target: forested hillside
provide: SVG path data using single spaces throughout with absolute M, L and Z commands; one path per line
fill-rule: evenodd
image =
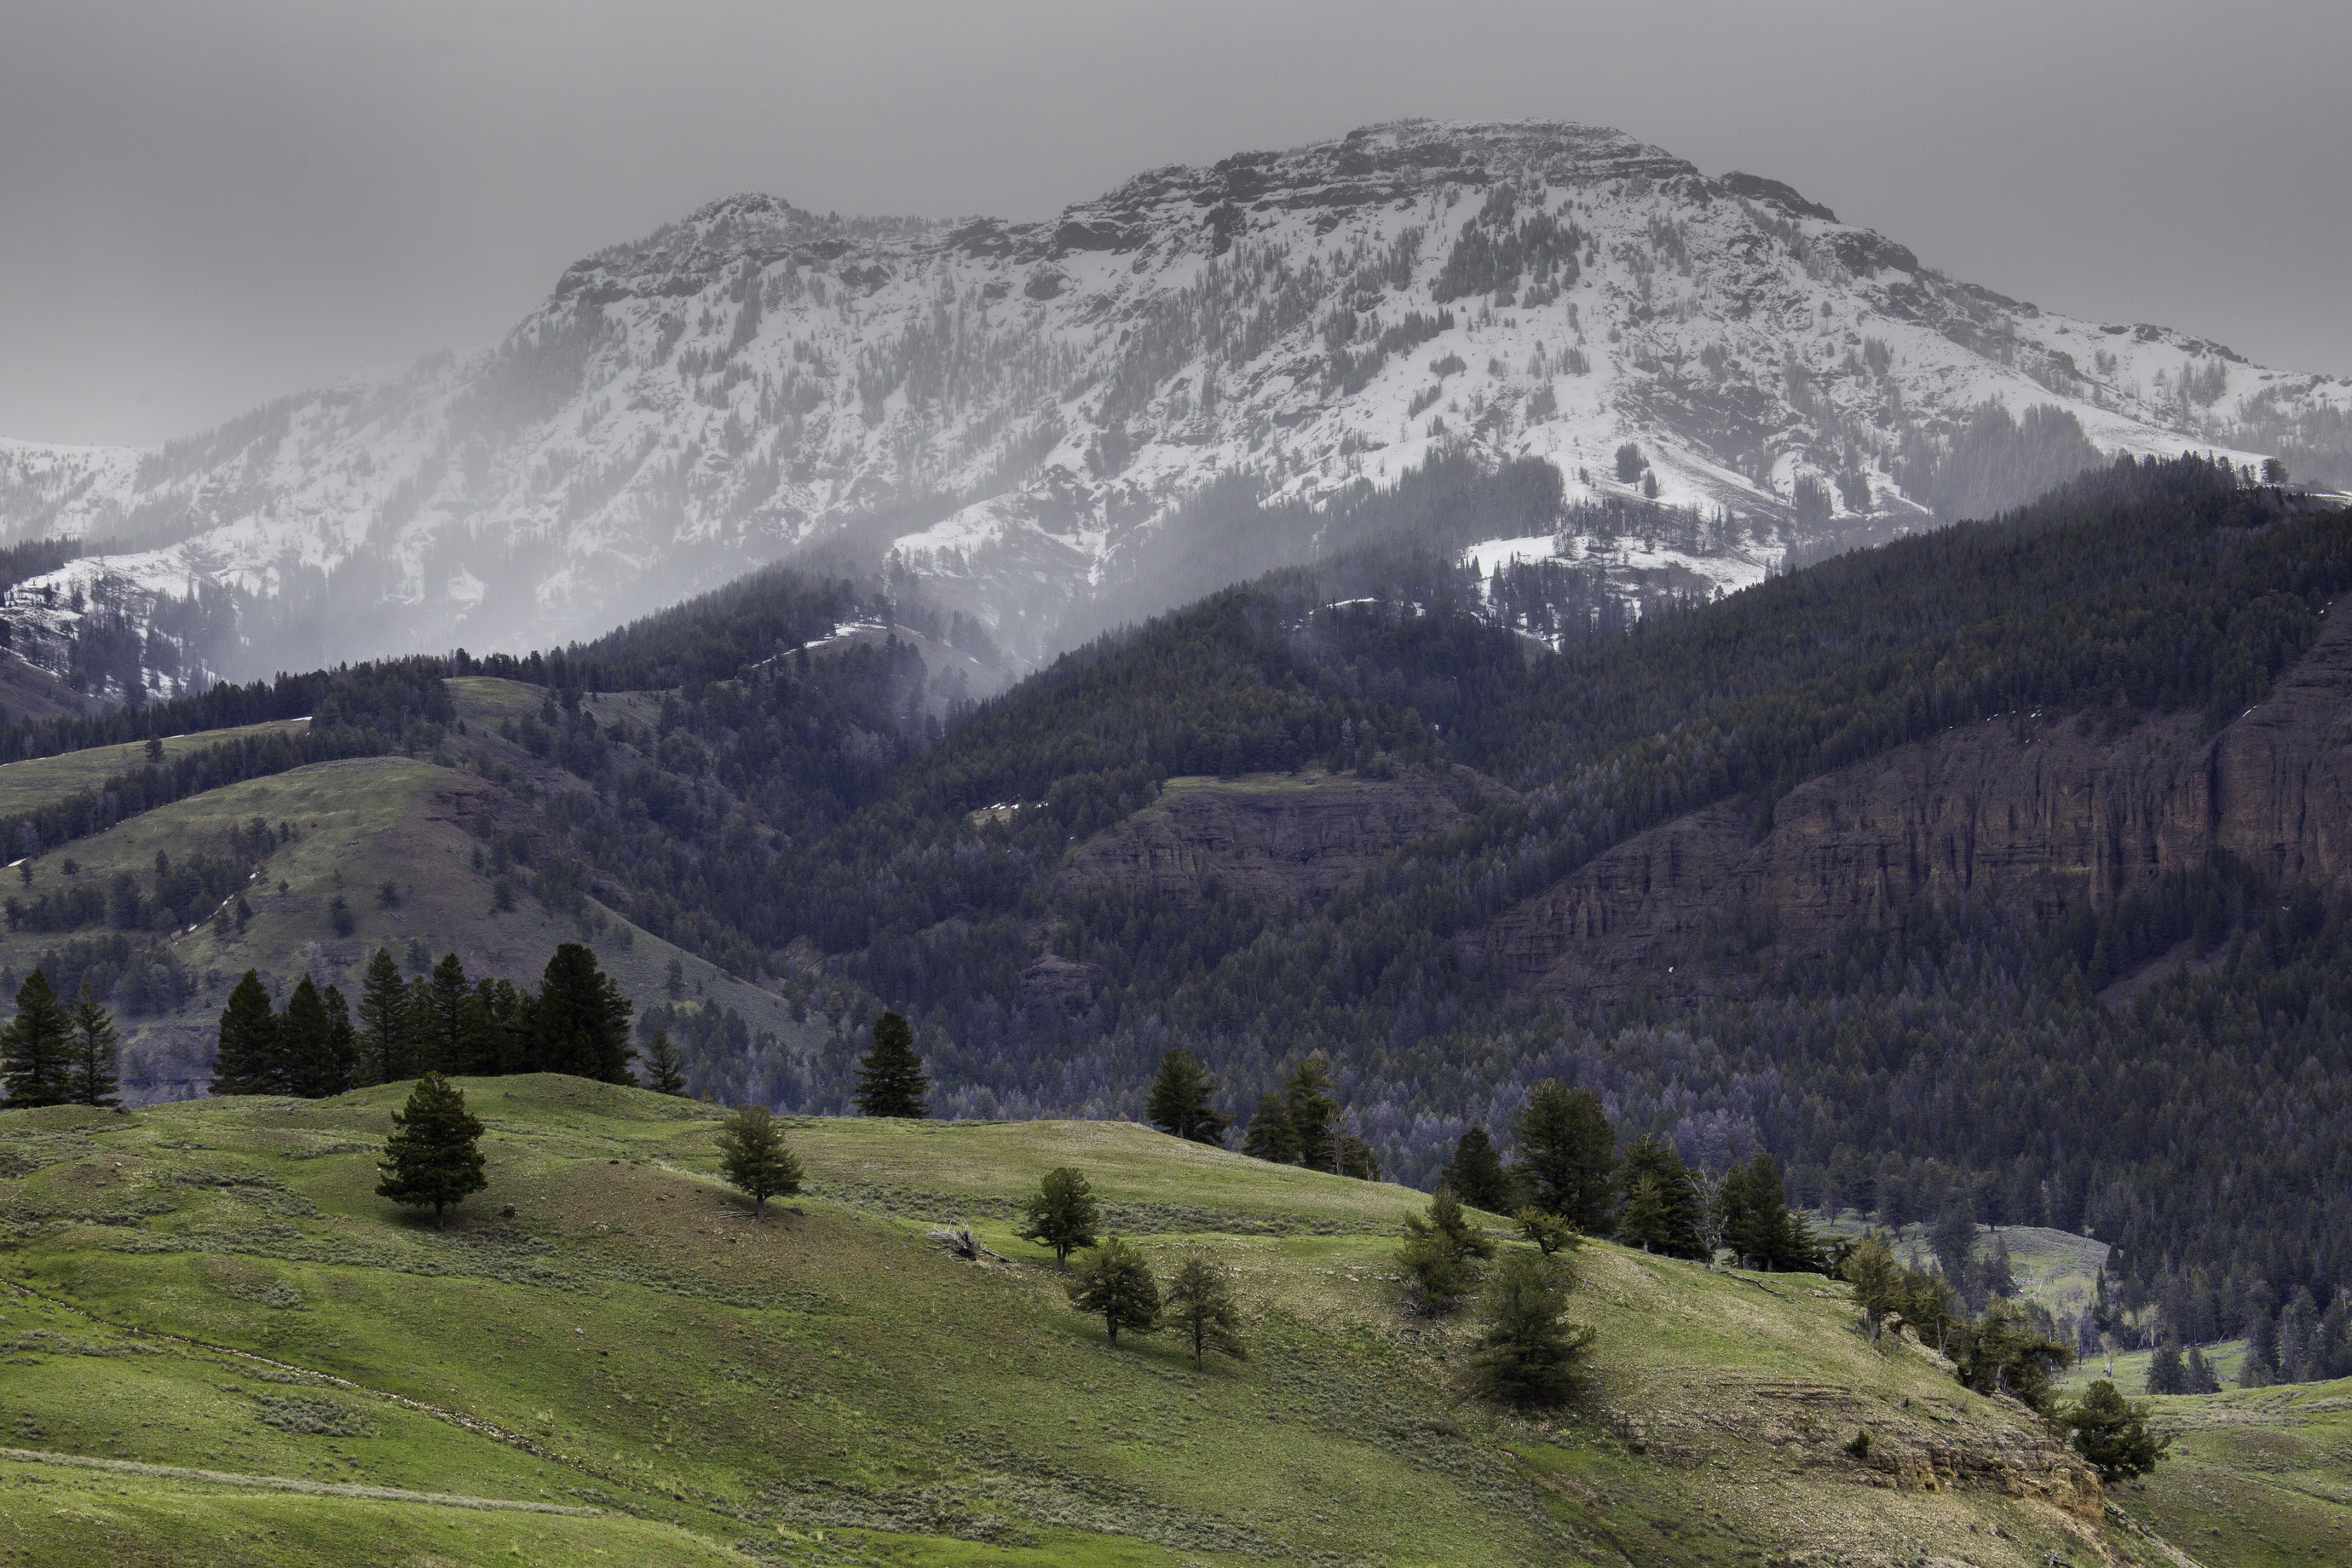
M 1470 1126 L 1503 1136 L 1532 1082 L 1548 1076 L 1598 1089 L 1625 1137 L 1659 1132 L 1711 1169 L 1768 1149 L 1809 1205 L 2088 1231 L 2113 1244 L 2120 1308 L 2171 1300 L 2223 1326 L 2311 1289 L 2324 1306 L 2352 1264 L 2346 1011 L 2345 733 L 2352 696 L 2327 609 L 2352 579 L 2348 516 L 2210 461 L 2121 461 L 2018 512 L 1840 557 L 1727 598 L 1660 580 L 1629 618 L 1622 588 L 1560 559 L 1477 570 L 1457 548 L 1495 525 L 1535 531 L 1567 510 L 1543 472 L 1433 464 L 1341 513 L 1329 554 L 1093 642 L 995 700 L 947 690 L 943 659 L 991 655 L 976 627 L 887 588 L 770 574 L 598 641 L 520 659 L 426 659 L 346 669 L 0 735 L 12 755 L 311 714 L 298 751 L 181 753 L 6 825 L 47 845 L 209 778 L 394 749 L 467 773 L 527 814 L 531 831 L 488 840 L 561 919 L 615 917 L 774 992 L 821 1043 L 792 1049 L 727 1005 L 673 996 L 639 1012 L 679 1039 L 696 1088 L 808 1111 L 846 1104 L 851 1040 L 887 1005 L 913 1018 L 948 1114 L 1136 1114 L 1160 1053 L 1180 1045 L 1203 1058 L 1238 1116 L 1311 1054 L 1328 1061 L 1353 1131 L 1388 1171 L 1426 1184 Z M 1604 525 L 1635 531 L 1705 523 L 1633 504 Z

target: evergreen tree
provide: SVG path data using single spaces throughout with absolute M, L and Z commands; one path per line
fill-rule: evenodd
M 1220 1086 L 1218 1081 L 1191 1051 L 1176 1048 L 1162 1054 L 1147 1101 L 1147 1114 L 1151 1123 L 1164 1131 L 1186 1140 L 1221 1147 L 1232 1120 L 1212 1103 Z
M 2192 1394 L 2219 1394 L 2221 1387 L 2218 1375 L 2203 1356 L 2200 1347 L 2192 1346 L 2189 1352 L 2182 1392 Z
M 854 1099 L 860 1114 L 871 1117 L 918 1119 L 928 1117 L 924 1097 L 930 1084 L 921 1058 L 916 1053 L 911 1027 L 898 1013 L 886 1011 L 874 1026 L 871 1047 L 860 1058 L 857 1087 Z
M 1870 1341 L 1874 1346 L 1884 1327 L 1892 1319 L 1899 1317 L 1906 1302 L 1904 1271 L 1884 1237 L 1875 1231 L 1865 1235 L 1847 1255 L 1841 1273 L 1853 1291 L 1855 1302 L 1863 1309 L 1868 1324 Z
M 1524 1238 L 1538 1247 L 1540 1255 L 1548 1258 L 1564 1250 L 1570 1250 L 1581 1245 L 1582 1238 L 1568 1222 L 1557 1215 L 1530 1205 L 1521 1207 L 1515 1216 Z
M 1490 1137 L 1483 1127 L 1473 1125 L 1459 1136 L 1453 1158 L 1444 1168 L 1440 1182 L 1452 1188 L 1463 1203 L 1492 1214 L 1508 1214 L 1514 1210 L 1512 1186 Z
M 766 1105 L 748 1102 L 730 1113 L 717 1135 L 724 1179 L 755 1201 L 755 1219 L 764 1221 L 764 1202 L 771 1196 L 797 1194 L 803 1173 L 801 1164 Z
M 1818 1267 L 1815 1246 L 1804 1219 L 1788 1208 L 1781 1174 L 1770 1153 L 1760 1152 L 1748 1163 L 1734 1166 L 1724 1177 L 1720 1189 L 1722 1238 L 1743 1267 L 1771 1271 L 1806 1270 Z
M 2152 1353 L 2147 1377 L 2147 1391 L 2151 1394 L 2172 1395 L 2188 1392 L 2187 1373 L 2179 1344 L 2168 1336 Z
M 1252 1157 L 1277 1163 L 1297 1163 L 1298 1151 L 1286 1106 L 1277 1095 L 1270 1093 L 1263 1096 L 1244 1131 L 1244 1152 Z
M 472 993 L 460 958 L 452 951 L 434 966 L 420 994 L 412 994 L 416 1005 L 412 1019 L 412 1030 L 421 1064 L 426 1069 L 450 1074 L 478 1070 L 478 1064 L 468 1059 L 472 1056 L 467 1004 Z
M 70 1016 L 71 1037 L 68 1077 L 68 1098 L 74 1103 L 93 1108 L 108 1108 L 119 1105 L 119 1038 L 111 1016 L 97 1000 L 87 982 L 81 986 Z
M 1308 1167 L 1340 1173 L 1343 1167 L 1343 1152 L 1339 1141 L 1339 1107 L 1335 1092 L 1337 1087 L 1322 1057 L 1317 1054 L 1300 1062 L 1286 1080 L 1283 1091 L 1283 1105 L 1297 1161 Z
M 1096 1246 L 1099 1212 L 1087 1177 L 1076 1169 L 1065 1166 L 1047 1172 L 1038 1193 L 1026 1201 L 1024 1226 L 1015 1234 L 1053 1249 L 1058 1268 L 1066 1271 L 1067 1255 L 1074 1250 Z
M 1246 1359 L 1246 1348 L 1240 1335 L 1240 1311 L 1227 1271 L 1197 1254 L 1185 1261 L 1171 1281 L 1166 1298 L 1167 1321 L 1190 1341 L 1197 1370 L 1204 1367 L 1205 1352 L 1214 1350 L 1236 1359 Z
M 1973 1264 L 1978 1227 L 1974 1210 L 1964 1196 L 1945 1209 L 1929 1234 L 1930 1245 L 1943 1276 L 1972 1310 L 1983 1305 L 1979 1277 Z
M 1493 1258 L 1495 1246 L 1467 1217 L 1449 1187 L 1440 1184 L 1425 1215 L 1409 1215 L 1405 1221 L 1405 1238 L 1395 1258 L 1405 1278 L 1407 1303 L 1423 1316 L 1440 1317 L 1451 1310 L 1475 1281 L 1475 1261 Z
M 1552 1406 L 1564 1403 L 1573 1391 L 1576 1369 L 1591 1346 L 1593 1331 L 1562 1323 L 1567 1281 L 1563 1270 L 1545 1258 L 1516 1251 L 1499 1266 L 1487 1286 L 1483 1302 L 1485 1323 L 1471 1358 L 1479 1389 L 1488 1398 L 1518 1407 Z
M 290 994 L 284 1011 L 278 1020 L 278 1047 L 286 1076 L 285 1091 L 304 1098 L 316 1099 L 335 1092 L 334 1043 L 324 1001 L 311 976 L 306 972 Z
M 1625 1196 L 1625 1210 L 1619 1222 L 1620 1236 L 1630 1245 L 1670 1257 L 1698 1259 L 1704 1253 L 1701 1199 L 1692 1177 L 1671 1142 L 1652 1135 L 1629 1145 L 1619 1172 Z
M 421 1076 L 403 1111 L 393 1113 L 394 1129 L 385 1144 L 377 1194 L 406 1205 L 433 1207 L 436 1230 L 443 1226 L 446 1207 L 485 1187 L 484 1159 L 478 1145 L 484 1125 L 467 1110 L 463 1093 L 435 1072 Z
M 2072 1435 L 2073 1447 L 2098 1471 L 2104 1483 L 2113 1485 L 2150 1472 L 2169 1448 L 2171 1436 L 2158 1437 L 2146 1428 L 2151 1407 L 2145 1402 L 2126 1400 L 2107 1379 L 2095 1380 L 2081 1400 L 2064 1410 L 2058 1423 Z
M 687 1091 L 682 1058 L 664 1028 L 656 1028 L 643 1059 L 646 1074 L 643 1086 L 654 1092 L 667 1096 L 683 1097 Z
M 1611 1227 L 1614 1206 L 1612 1178 L 1615 1166 L 1615 1135 L 1597 1093 L 1587 1087 L 1570 1092 L 1555 1079 L 1543 1079 L 1533 1088 L 1513 1127 L 1519 1160 L 1518 1172 L 1530 1202 L 1566 1219 L 1586 1235 L 1605 1234 Z
M 18 1108 L 68 1103 L 71 1094 L 72 1023 L 67 1010 L 56 996 L 42 971 L 37 966 L 17 990 L 16 1018 L 0 1032 L 0 1087 L 5 1087 L 7 1105 Z
M 1964 1327 L 1951 1339 L 1950 1349 L 1961 1383 L 1981 1394 L 2010 1394 L 2038 1411 L 2048 1412 L 2054 1397 L 2054 1373 L 2073 1363 L 2072 1351 L 2041 1334 L 2024 1310 L 2009 1300 L 1994 1300 L 1977 1322 Z
M 1111 1348 L 1116 1349 L 1121 1330 L 1146 1334 L 1160 1326 L 1161 1300 L 1155 1276 L 1141 1253 L 1115 1235 L 1104 1242 L 1066 1284 L 1067 1294 L 1076 1310 L 1103 1318 Z
M 379 947 L 364 974 L 358 1005 L 362 1074 L 366 1083 L 391 1083 L 413 1076 L 415 1071 L 406 990 L 397 963 L 387 949 Z
M 215 1067 L 209 1089 L 214 1095 L 247 1095 L 285 1092 L 278 1047 L 278 1024 L 267 990 L 250 968 L 234 989 L 221 1018 Z
M 359 1039 L 347 999 L 337 985 L 325 986 L 321 996 L 328 1021 L 329 1067 L 322 1079 L 321 1098 L 340 1095 L 357 1086 L 360 1058 Z
M 621 994 L 616 983 L 599 969 L 593 952 L 582 943 L 561 943 L 545 969 L 539 994 L 532 1052 L 535 1070 L 563 1073 L 610 1083 L 630 1083 L 628 1032 L 633 1004 Z

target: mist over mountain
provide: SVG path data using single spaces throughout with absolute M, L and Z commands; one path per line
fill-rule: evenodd
M 1549 463 L 1561 475 L 1559 515 L 1514 519 L 1475 559 L 1563 558 L 1603 569 L 1623 592 L 1717 592 L 1851 543 L 2016 504 L 2107 455 L 2199 448 L 2347 478 L 2346 382 L 2263 371 L 2217 344 L 2166 329 L 2080 321 L 1939 275 L 1904 247 L 1760 175 L 1718 176 L 1613 131 L 1554 122 L 1454 126 L 1407 121 L 1293 151 L 1151 171 L 1046 223 L 821 216 L 770 196 L 735 196 L 568 268 L 548 299 L 493 349 L 428 358 L 398 378 L 301 394 L 156 451 L 0 445 L 0 542 L 66 535 L 92 552 L 12 590 L 19 652 L 102 693 L 407 648 L 528 649 L 586 637 L 778 558 L 870 565 L 890 556 L 932 602 L 983 628 L 1013 668 L 1031 667 L 1097 630 L 1330 548 L 1330 520 L 1433 458 Z

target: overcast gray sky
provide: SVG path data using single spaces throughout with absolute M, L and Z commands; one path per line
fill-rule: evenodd
M 1735 167 L 1784 180 L 1960 278 L 2084 316 L 2176 324 L 2278 367 L 2352 373 L 2351 5 L 2334 0 L 2213 7 L 2150 0 L 1767 4 L 1328 3 L 790 5 L 734 0 L 417 0 L 414 2 L 0 0 L 0 434 L 55 441 L 149 442 L 192 431 L 279 394 L 497 338 L 578 255 L 641 234 L 719 194 L 763 189 L 819 210 L 1042 217 L 1149 166 L 1322 139 L 1378 119 L 1557 117 L 1619 126 L 1718 174 Z

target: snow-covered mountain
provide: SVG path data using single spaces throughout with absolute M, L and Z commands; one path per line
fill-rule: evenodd
M 241 639 L 205 653 L 226 669 L 409 648 L 520 649 L 592 633 L 798 549 L 887 551 L 1024 659 L 1214 571 L 1184 560 L 1182 502 L 1235 474 L 1269 497 L 1328 504 L 1451 450 L 1550 460 L 1576 499 L 1696 509 L 1633 563 L 1679 564 L 1725 586 L 1752 580 L 1808 542 L 1895 531 L 1987 495 L 1950 466 L 1987 406 L 2063 409 L 2101 450 L 2221 449 L 2255 462 L 2254 435 L 2345 423 L 2352 382 L 2274 373 L 2179 331 L 2077 321 L 1942 277 L 1901 247 L 1765 178 L 1701 172 L 1620 132 L 1553 122 L 1450 126 L 1412 121 L 1297 150 L 1151 171 L 1046 223 L 822 217 L 770 196 L 735 196 L 571 267 L 545 301 L 493 349 L 426 359 L 400 378 L 290 396 L 204 435 L 146 452 L 0 445 L 0 542 L 66 532 L 105 549 L 13 591 L 25 646 L 63 646 L 78 600 L 210 637 L 235 612 Z M 1539 534 L 1480 552 L 1614 558 L 1635 543 Z M 1312 555 L 1311 521 L 1276 551 Z

